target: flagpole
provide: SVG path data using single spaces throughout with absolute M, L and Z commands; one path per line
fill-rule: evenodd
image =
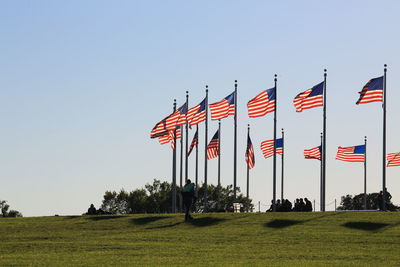
M 247 153 L 247 187 L 246 196 L 248 201 L 249 197 L 249 168 L 250 170 L 249 166 L 249 164 L 250 158 L 249 160 L 249 156 Z M 247 142 L 247 146 L 246 150 L 248 154 L 248 141 L 250 137 L 250 126 L 248 123 L 248 129 Z M 248 206 L 247 208 L 247 213 L 248 211 Z
M 283 203 L 284 195 L 284 152 L 285 154 L 284 145 L 284 130 L 282 127 L 282 149 L 281 166 L 281 203 Z
M 320 211 L 323 211 L 323 167 L 322 156 L 321 154 L 320 167 Z M 322 151 L 323 141 L 323 134 L 322 131 L 320 135 L 321 137 L 321 149 Z
M 176 172 L 176 128 L 174 131 L 174 146 L 173 151 L 172 170 L 172 213 L 176 213 Z M 176 99 L 174 99 L 173 110 L 174 113 L 176 110 Z
M 273 148 L 273 212 L 277 211 L 276 210 L 276 136 L 277 116 L 277 76 L 275 73 L 274 77 L 275 89 L 275 93 L 274 112 L 274 130 L 273 137 L 274 135 Z
M 235 104 L 234 125 L 234 171 L 234 178 L 233 191 L 234 195 L 233 197 L 235 202 L 236 200 L 237 182 L 237 112 L 238 114 L 237 109 L 237 80 L 235 80 L 235 86 L 234 84 L 235 90 L 234 96 Z
M 208 160 L 207 159 L 207 153 L 208 135 L 208 85 L 206 85 L 206 89 L 205 106 L 206 117 L 205 120 L 205 154 L 204 158 L 205 162 L 204 169 L 204 189 L 205 187 L 204 194 L 204 210 L 206 213 L 207 209 L 207 167 Z
M 220 169 L 221 157 L 221 120 L 219 120 L 218 125 L 219 138 L 218 143 L 218 187 L 222 186 L 221 185 L 220 180 L 220 173 L 221 167 Z
M 326 86 L 327 69 L 324 69 L 324 82 L 323 95 L 324 93 L 323 99 L 324 103 L 323 104 L 323 146 L 322 150 L 323 156 L 322 154 L 323 170 L 323 183 L 322 194 L 323 198 L 322 205 L 322 211 L 325 211 L 326 201 L 326 152 Z
M 186 138 L 185 155 L 185 184 L 188 179 L 188 141 L 188 123 L 186 120 Z M 189 105 L 189 93 L 190 92 L 186 91 L 186 106 L 188 109 Z
M 198 187 L 198 143 L 196 146 L 196 152 L 195 150 L 196 155 L 195 160 L 195 178 L 196 190 Z M 196 126 L 196 133 L 198 133 L 198 123 Z M 197 136 L 198 140 L 200 139 Z
M 249 153 L 248 155 L 249 150 L 247 149 L 249 149 L 248 145 L 249 147 L 250 131 L 250 124 L 247 124 L 247 146 L 246 150 L 247 156 L 247 184 L 246 197 L 248 201 L 249 199 L 249 191 L 250 175 L 249 160 L 250 162 Z M 249 212 L 249 207 L 246 208 L 247 212 Z
M 383 198 L 382 202 L 383 200 L 382 206 L 384 211 L 388 210 L 387 209 L 386 204 L 386 193 L 387 195 L 386 188 L 386 80 L 387 66 L 388 65 L 384 64 L 384 74 L 383 95 L 383 145 L 382 166 L 382 176 Z
M 183 128 L 184 127 L 180 126 L 181 133 L 180 146 L 180 188 L 182 188 L 183 184 L 182 185 L 183 179 L 183 134 L 184 136 L 183 132 Z
M 367 210 L 367 194 L 366 196 L 367 188 L 367 155 L 366 151 L 367 147 L 367 137 L 365 136 L 365 145 L 364 162 L 364 209 Z

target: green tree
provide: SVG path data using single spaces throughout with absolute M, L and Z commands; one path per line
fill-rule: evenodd
M 145 187 L 149 194 L 147 200 L 147 213 L 164 213 L 171 212 L 172 192 L 172 185 L 165 181 L 161 182 L 160 180 L 154 179 L 152 184 L 146 184 Z
M 339 207 L 336 209 L 341 210 L 360 210 L 364 209 L 364 193 L 353 196 L 351 195 L 342 196 L 341 199 L 341 203 Z M 379 209 L 380 205 L 379 193 L 370 193 L 372 194 L 367 194 L 367 209 L 371 210 L 375 210 Z M 400 208 L 392 204 L 390 200 L 387 200 L 387 206 L 388 210 L 395 210 Z
M 0 204 L 1 216 L 4 217 L 21 217 L 23 216 L 19 211 L 13 210 L 8 211 L 10 207 L 5 200 L 0 200 Z
M 118 194 L 116 191 L 106 191 L 103 197 L 102 206 L 101 204 L 101 209 L 112 214 L 124 214 L 128 213 L 128 193 L 123 189 L 122 188 Z
M 147 197 L 148 199 L 147 193 L 145 189 L 137 189 L 135 190 L 130 192 L 128 196 L 128 209 L 129 213 L 146 213 L 147 211 Z

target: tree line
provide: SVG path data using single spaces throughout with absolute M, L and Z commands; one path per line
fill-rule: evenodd
M 9 210 L 10 207 L 5 200 L 0 200 L 0 203 L 1 217 L 22 217 L 23 215 L 19 211 L 15 210 Z
M 364 193 L 353 196 L 351 195 L 341 196 L 341 203 L 337 210 L 364 210 Z M 382 191 L 379 193 L 371 193 L 366 195 L 367 203 L 367 210 L 382 210 L 382 200 L 383 196 Z M 391 201 L 392 195 L 386 190 L 386 197 L 385 201 L 387 210 L 391 211 L 395 211 L 400 209 L 400 207 L 393 204 Z
M 155 178 L 152 183 L 146 184 L 144 188 L 134 190 L 129 192 L 123 189 L 118 192 L 114 191 L 106 191 L 103 197 L 101 208 L 102 211 L 112 214 L 156 213 L 172 213 L 172 184 L 166 181 L 162 182 Z M 233 203 L 237 202 L 242 204 L 241 211 L 247 210 L 252 211 L 254 207 L 252 200 L 247 198 L 240 192 L 240 188 L 237 188 L 237 197 L 235 202 L 233 196 L 233 186 L 229 185 L 225 187 L 217 186 L 211 184 L 207 186 L 207 212 L 233 212 Z M 204 203 L 205 186 L 203 185 L 196 190 L 196 200 L 192 210 L 195 212 L 202 212 L 205 210 Z M 179 187 L 177 187 L 177 211 L 180 208 L 181 196 Z

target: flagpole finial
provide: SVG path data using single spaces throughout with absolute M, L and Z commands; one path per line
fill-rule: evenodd
M 324 75 L 326 78 L 327 74 L 327 69 L 324 69 Z
M 387 69 L 387 64 L 384 64 L 384 70 L 386 73 Z
M 204 86 L 206 87 L 206 91 L 208 94 L 208 85 Z
M 250 124 L 248 124 L 248 128 L 250 128 Z
M 186 91 L 186 95 L 188 96 L 189 92 L 190 91 Z

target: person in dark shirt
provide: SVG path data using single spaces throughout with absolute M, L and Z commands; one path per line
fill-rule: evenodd
M 183 188 L 181 193 L 182 195 L 185 212 L 185 221 L 192 220 L 193 218 L 190 214 L 190 210 L 193 203 L 193 201 L 195 198 L 195 186 L 193 182 L 192 184 L 190 179 L 189 178 L 186 182 L 185 186 Z
M 93 204 L 91 204 L 88 210 L 87 214 L 90 215 L 96 215 L 97 213 L 96 209 Z
M 305 204 L 302 197 L 301 199 L 300 197 L 299 206 L 299 211 L 304 212 L 305 210 L 306 205 Z

